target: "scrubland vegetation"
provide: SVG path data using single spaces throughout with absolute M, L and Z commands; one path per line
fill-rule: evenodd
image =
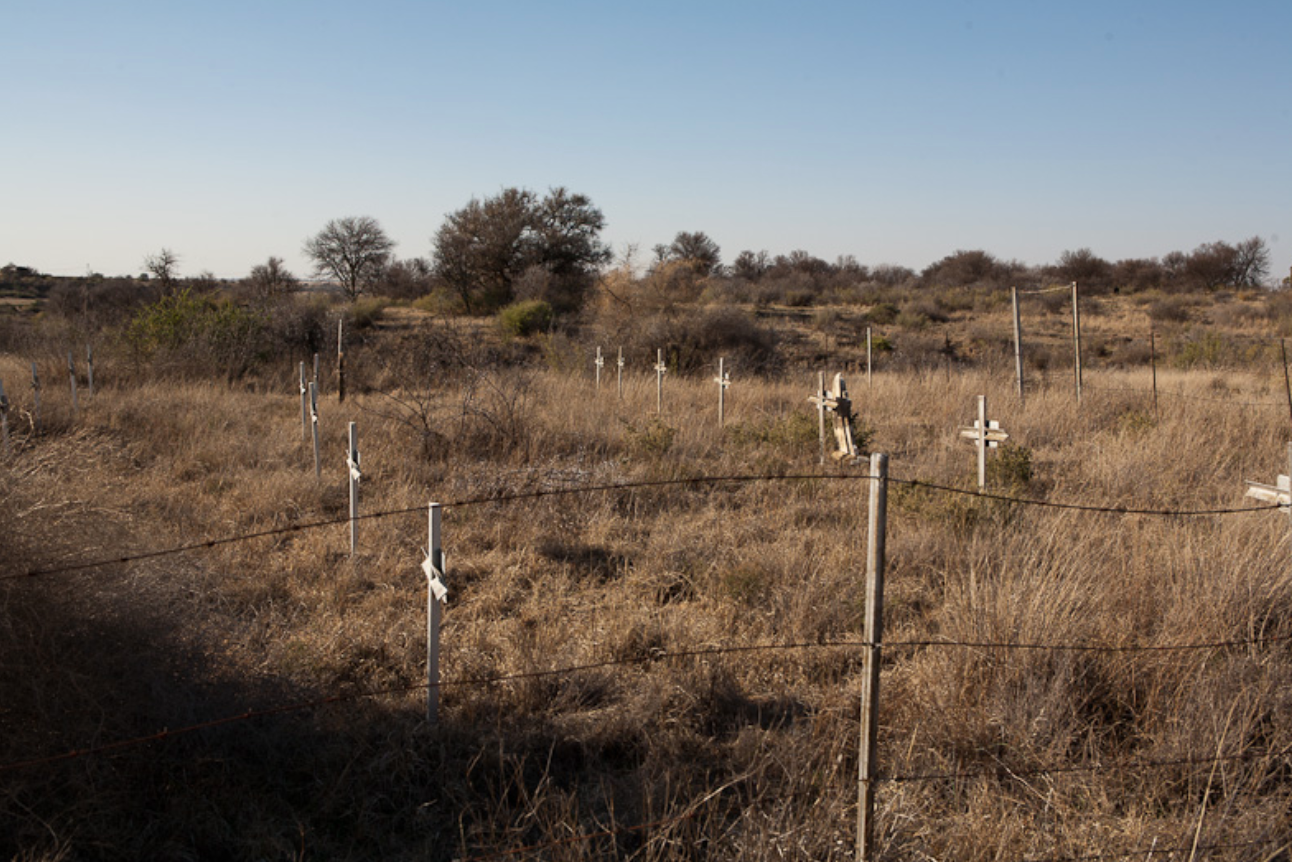
M 455 316 L 450 295 L 344 303 L 176 285 L 142 303 L 48 301 L 34 313 L 0 316 L 0 378 L 9 394 L 13 451 L 0 467 L 0 855 L 21 859 L 850 859 L 854 856 L 867 484 L 865 464 L 819 464 L 812 394 L 818 369 L 847 372 L 863 448 L 892 455 L 878 802 L 881 859 L 1287 858 L 1292 818 L 1292 557 L 1286 516 L 1268 509 L 1217 515 L 1128 514 L 1030 505 L 1005 499 L 1172 512 L 1243 508 L 1244 479 L 1270 482 L 1287 467 L 1288 412 L 1278 337 L 1292 332 L 1288 295 L 1249 289 L 1107 292 L 1083 299 L 1085 395 L 1073 398 L 1069 294 L 1025 295 L 1028 393 L 1021 405 L 1013 392 L 1009 293 L 998 285 L 924 286 L 833 274 L 799 301 L 781 292 L 751 297 L 736 276 L 705 275 L 668 255 L 645 276 L 622 268 L 600 278 L 577 317 L 519 308 L 500 318 Z M 429 500 L 444 502 L 448 567 L 439 727 L 424 722 L 426 580 L 420 568 Z M 920 486 L 975 487 L 973 452 L 958 436 L 982 393 L 1012 440 L 992 458 L 988 498 Z M 323 481 L 317 483 L 300 419 L 295 368 L 322 350 Z M 344 452 L 347 421 L 359 423 L 364 513 L 402 512 L 361 522 L 357 558 L 348 557 Z M 71 413 L 65 351 L 95 343 L 95 393 Z M 269 530 L 270 536 L 32 577 L 27 574 Z M 331 350 L 338 316 L 347 319 L 347 398 L 337 403 Z M 713 367 L 721 355 L 732 372 L 725 429 L 717 426 Z M 655 349 L 669 362 L 662 413 L 655 413 Z M 44 381 L 38 429 L 28 382 L 34 360 Z M 1159 405 L 1151 397 L 1149 326 L 1155 328 Z M 865 326 L 877 345 L 872 386 L 865 385 Z M 596 393 L 591 358 L 598 344 L 609 360 Z M 628 361 L 621 401 L 613 359 L 621 345 Z M 708 476 L 765 476 L 761 481 L 692 481 Z

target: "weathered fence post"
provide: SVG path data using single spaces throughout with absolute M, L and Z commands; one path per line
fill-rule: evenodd
M 303 361 L 299 363 L 299 388 L 301 412 L 303 440 L 309 441 L 310 436 L 309 387 L 307 383 L 305 367 L 305 363 Z
M 874 452 L 870 459 L 870 482 L 865 610 L 865 648 L 862 680 L 860 745 L 858 787 L 859 797 L 856 858 L 864 862 L 872 862 L 876 857 L 874 834 L 874 805 L 877 768 L 880 668 L 881 663 L 886 531 L 886 504 L 888 455 Z
M 355 422 L 350 422 L 348 426 L 349 434 L 349 443 L 347 461 L 349 484 L 350 526 L 350 553 L 352 560 L 356 553 L 357 546 L 358 498 L 359 485 L 361 477 L 360 464 L 360 457 L 357 445 L 357 431 Z
M 826 462 L 826 403 L 828 396 L 825 384 L 825 371 L 819 372 L 817 401 L 818 413 L 818 422 L 820 453 L 820 464 L 824 466 Z
M 1076 281 L 1071 283 L 1072 296 L 1073 324 L 1074 359 L 1074 374 L 1076 398 L 1079 404 L 1082 394 L 1082 371 L 1080 319 L 1078 297 L 1078 285 Z
M 662 381 L 667 368 L 662 356 L 662 349 L 657 349 L 657 363 L 655 367 L 657 374 L 657 413 L 662 414 Z
M 1017 386 L 1017 392 L 1020 404 L 1024 401 L 1025 395 L 1023 358 L 1021 342 L 1021 321 L 1017 287 L 1011 287 L 1013 311 L 1013 325 L 1015 366 Z
M 427 608 L 427 692 L 426 709 L 427 721 L 432 724 L 437 723 L 438 715 L 440 674 L 439 673 L 440 631 L 442 605 L 447 601 L 447 589 L 444 582 L 446 575 L 446 561 L 441 542 L 441 506 L 437 503 L 429 503 L 427 556 L 421 565 L 428 581 Z
M 311 382 L 309 386 L 310 413 L 315 471 L 317 480 L 321 479 L 319 428 L 319 421 L 317 399 L 317 387 Z
M 338 402 L 343 402 L 345 395 L 345 360 L 343 334 L 343 319 L 338 319 L 338 326 L 337 370 L 337 380 Z
M 866 346 L 867 368 L 867 382 L 868 388 L 873 388 L 872 370 L 873 366 L 872 337 L 872 327 L 866 326 Z
M 41 424 L 41 410 L 40 395 L 41 387 L 36 364 L 33 360 L 31 364 L 32 385 L 33 393 L 33 417 L 32 421 L 34 433 L 39 433 Z
M 319 355 L 316 351 L 313 355 L 313 380 L 321 395 L 322 393 L 320 375 L 320 359 Z
M 1289 378 L 1289 373 L 1288 362 L 1285 339 L 1281 338 L 1280 343 L 1285 381 L 1285 390 L 1291 419 L 1292 417 L 1292 379 Z
M 719 388 L 719 402 L 718 415 L 720 428 L 724 427 L 725 423 L 725 391 L 731 384 L 729 372 L 724 372 L 724 366 L 725 358 L 719 358 L 718 374 L 715 380 Z
M 1150 355 L 1152 375 L 1152 388 L 1154 412 L 1155 420 L 1159 419 L 1157 373 L 1155 341 L 1155 333 L 1153 329 L 1150 329 Z M 1292 394 L 1289 399 L 1292 400 Z
M 94 375 L 93 352 L 92 345 L 87 345 L 86 349 L 87 361 L 87 397 L 92 399 L 94 394 Z
M 75 369 L 74 365 L 73 352 L 69 349 L 67 353 L 67 361 L 71 394 L 71 405 L 74 420 L 78 412 L 78 402 L 77 381 Z
M 2 381 L 0 381 L 0 436 L 3 440 L 3 448 L 6 458 L 11 454 L 10 447 L 8 422 L 9 402 L 4 389 Z

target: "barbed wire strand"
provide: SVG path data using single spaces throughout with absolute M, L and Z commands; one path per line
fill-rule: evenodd
M 0 765 L 0 773 L 106 753 L 231 724 L 355 701 L 423 691 L 432 687 L 428 682 L 336 694 L 322 698 L 254 710 L 142 736 L 49 756 Z M 641 655 L 549 669 L 520 672 L 510 674 L 439 681 L 435 687 L 441 688 L 495 685 L 553 676 L 566 676 L 589 671 L 670 660 L 762 652 L 816 649 L 863 648 L 875 645 L 866 641 L 816 641 L 707 647 L 667 652 L 655 650 Z M 1257 639 L 1191 644 L 1136 647 L 1124 646 L 1021 644 L 934 640 L 897 641 L 878 644 L 881 649 L 948 647 L 1041 650 L 1069 650 L 1127 652 L 1157 652 L 1231 648 L 1292 640 L 1291 635 Z M 939 773 L 921 777 L 894 777 L 886 780 L 930 780 L 966 777 L 970 774 Z
M 729 475 L 694 477 L 539 490 L 501 495 L 491 495 L 440 503 L 446 509 L 464 508 L 488 504 L 501 504 L 556 496 L 640 490 L 673 486 L 774 481 L 863 481 L 877 478 L 867 473 L 847 473 L 829 474 L 808 473 L 804 474 Z M 345 516 L 187 543 L 168 548 L 77 563 L 33 569 L 0 577 L 0 582 L 20 580 L 129 563 L 213 548 L 225 545 L 346 524 L 352 519 Z M 1014 497 L 949 486 L 917 479 L 906 479 L 890 476 L 888 481 L 896 484 L 1022 505 L 1093 513 L 1171 517 L 1193 517 L 1246 514 L 1282 508 L 1279 504 L 1188 510 L 1153 509 L 1122 506 L 1098 506 Z M 425 512 L 426 505 L 359 514 L 355 521 L 368 521 Z

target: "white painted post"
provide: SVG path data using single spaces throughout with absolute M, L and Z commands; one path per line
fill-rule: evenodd
M 4 454 L 7 458 L 11 453 L 9 437 L 8 422 L 9 402 L 4 389 L 2 381 L 0 381 L 0 435 L 3 439 Z
M 87 361 L 87 389 L 88 387 L 87 397 L 93 398 L 94 390 L 94 376 L 93 353 L 92 345 L 87 345 L 86 349 Z
M 662 357 L 662 349 L 657 349 L 657 363 L 655 367 L 657 374 L 657 413 L 662 414 L 662 383 L 663 377 L 667 370 L 667 368 Z
M 715 380 L 719 387 L 719 406 L 718 415 L 720 428 L 724 427 L 725 423 L 725 391 L 730 385 L 730 373 L 724 371 L 724 366 L 725 358 L 720 358 L 719 363 L 718 374 Z
M 618 399 L 622 401 L 623 397 L 623 370 L 625 365 L 622 346 L 618 348 L 617 369 L 617 385 Z
M 307 384 L 305 368 L 305 364 L 303 361 L 299 363 L 299 388 L 302 424 L 303 440 L 309 441 L 310 435 L 309 388 Z
M 1024 373 L 1021 340 L 1021 322 L 1018 298 L 1018 287 L 1011 287 L 1013 311 L 1013 323 L 1014 345 L 1017 392 L 1020 404 L 1024 402 L 1025 392 L 1023 372 Z
M 319 421 L 317 401 L 317 389 L 311 381 L 309 385 L 310 413 L 316 480 L 321 479 L 319 431 Z
M 1074 374 L 1076 398 L 1080 404 L 1082 392 L 1081 336 L 1080 331 L 1080 320 L 1078 300 L 1078 286 L 1076 281 L 1071 283 L 1072 297 L 1073 323 L 1074 358 Z
M 446 560 L 441 543 L 441 506 L 437 503 L 429 503 L 428 546 L 422 568 L 428 583 L 427 606 L 427 689 L 426 713 L 428 723 L 436 724 L 438 717 L 440 675 L 439 671 L 440 633 L 442 606 L 447 600 L 447 589 L 444 582 L 446 575 Z
M 78 411 L 78 404 L 77 381 L 72 350 L 68 350 L 67 359 L 71 393 L 71 403 L 74 419 Z
M 357 445 L 357 431 L 355 422 L 350 422 L 348 426 L 349 434 L 349 444 L 347 461 L 349 484 L 350 522 L 350 553 L 352 560 L 356 553 L 357 546 L 358 498 L 359 485 L 361 477 L 360 464 L 360 457 Z
M 33 431 L 39 434 L 41 423 L 41 412 L 40 395 L 41 387 L 36 363 L 32 361 L 31 366 L 33 397 Z
M 872 328 L 867 325 L 866 332 L 866 345 L 867 367 L 867 382 L 868 388 L 873 388 L 872 371 L 873 365 L 872 342 Z
M 601 347 L 597 345 L 594 363 L 595 369 L 595 392 L 599 395 L 600 388 L 601 372 L 604 365 L 604 360 Z
M 874 839 L 874 804 L 877 764 L 880 671 L 883 627 L 883 608 L 886 547 L 886 502 L 888 455 L 874 452 L 870 460 L 871 479 L 868 524 L 867 571 L 865 603 L 865 646 L 862 682 L 859 772 L 859 800 L 856 859 L 871 862 L 876 858 Z

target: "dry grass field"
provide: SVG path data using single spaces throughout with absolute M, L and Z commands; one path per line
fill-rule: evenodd
M 303 433 L 294 367 L 242 381 L 154 375 L 107 350 L 75 416 L 56 351 L 0 353 L 0 377 L 10 394 L 13 453 L 0 463 L 0 853 L 14 859 L 432 859 L 817 860 L 854 858 L 868 486 L 866 463 L 818 465 L 815 370 L 847 370 L 865 450 L 891 454 L 877 814 L 882 860 L 1288 859 L 1292 836 L 1292 548 L 1287 517 L 1244 498 L 1245 483 L 1287 472 L 1290 425 L 1274 320 L 1249 296 L 1184 309 L 1195 327 L 1160 328 L 1159 407 L 1152 405 L 1145 307 L 1128 298 L 1090 301 L 1084 398 L 1073 397 L 1064 308 L 1028 299 L 1029 392 L 1021 405 L 1013 392 L 1008 302 L 943 310 L 945 325 L 907 318 L 866 386 L 861 311 L 764 312 L 780 331 L 780 368 L 757 378 L 735 367 L 721 430 L 712 373 L 666 376 L 662 415 L 645 357 L 634 357 L 619 399 L 612 357 L 594 391 L 589 344 L 570 336 L 536 347 L 496 344 L 504 361 L 454 362 L 488 336 L 399 310 L 350 354 L 351 393 L 339 404 L 329 368 L 320 405 L 322 481 Z M 447 581 L 439 726 L 425 723 L 426 579 L 421 570 L 428 501 L 443 502 Z M 958 437 L 983 393 L 1011 441 L 991 456 L 988 497 L 975 496 L 974 448 Z M 357 422 L 363 471 L 358 554 L 349 557 L 345 449 L 349 421 Z M 41 430 L 32 425 L 28 362 L 43 367 Z M 182 553 L 113 561 L 197 543 Z

